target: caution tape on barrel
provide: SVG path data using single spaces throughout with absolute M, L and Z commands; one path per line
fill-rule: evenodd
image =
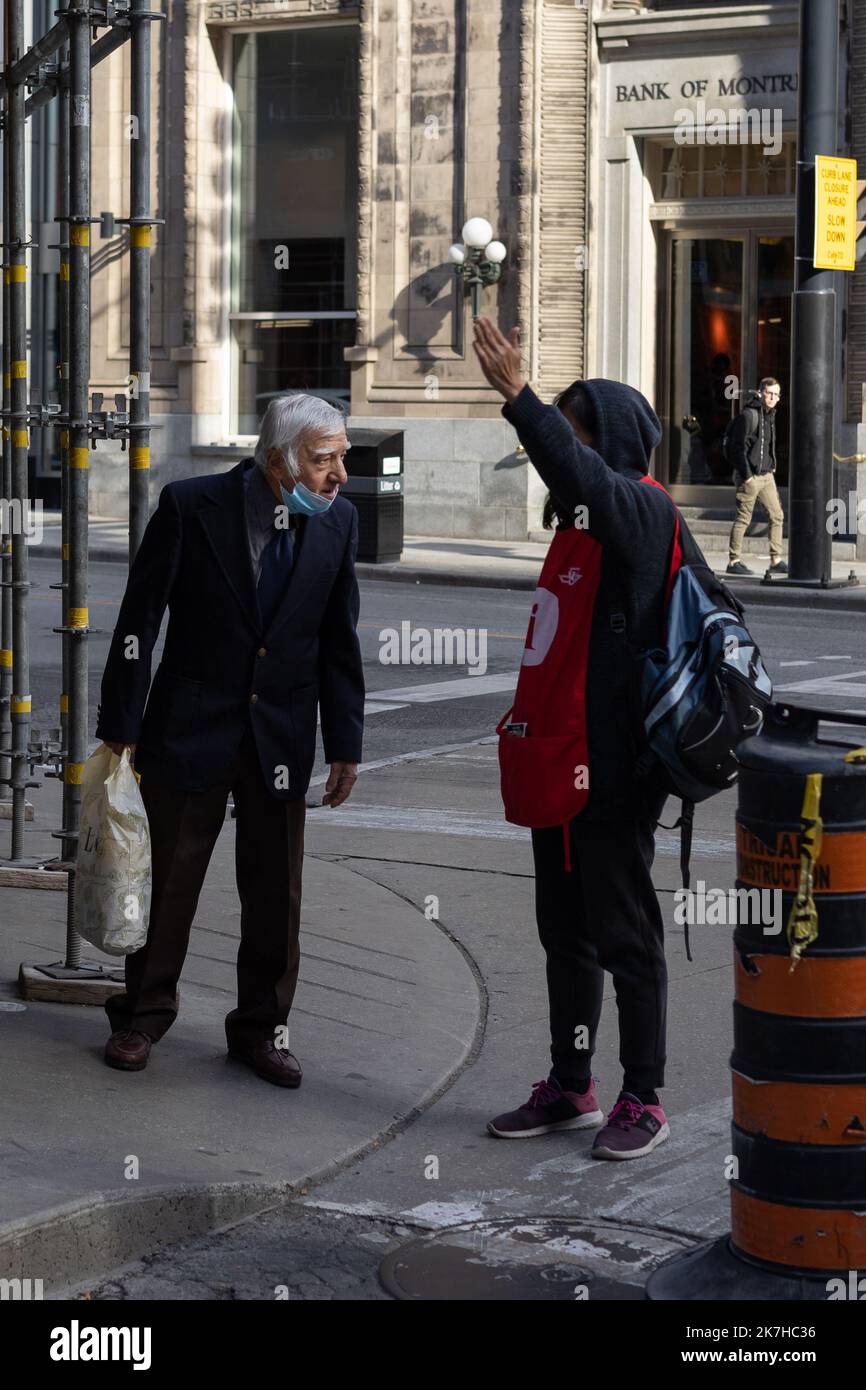
M 823 776 L 820 772 L 807 775 L 801 814 L 801 824 L 799 842 L 800 866 L 798 887 L 787 925 L 787 938 L 790 946 L 791 972 L 795 970 L 806 948 L 819 937 L 818 915 L 813 893 L 816 862 L 820 854 L 823 837 L 823 822 L 820 815 L 820 806 Z

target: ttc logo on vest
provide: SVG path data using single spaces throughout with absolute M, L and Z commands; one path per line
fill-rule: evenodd
M 559 616 L 559 602 L 555 594 L 549 590 L 539 587 L 536 591 L 531 611 L 522 663 L 526 666 L 537 666 L 543 662 L 551 646 L 556 634 Z

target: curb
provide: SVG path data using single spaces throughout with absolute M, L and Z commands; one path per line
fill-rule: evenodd
M 369 562 L 357 562 L 355 568 L 357 576 L 362 579 L 443 586 L 471 587 L 533 592 L 537 586 L 537 577 L 476 574 L 433 571 L 396 564 L 377 564 Z M 806 597 L 811 608 L 829 611 L 856 612 L 866 610 L 866 581 L 858 586 L 833 589 L 797 589 L 779 587 L 774 593 L 772 585 L 734 582 L 731 590 L 746 603 L 773 606 L 801 606 Z M 89 561 L 127 563 L 127 554 L 114 548 L 96 546 L 89 549 Z M 40 548 L 40 558 L 60 559 L 60 547 L 44 546 Z M 730 577 L 718 570 L 720 577 L 730 584 Z
M 125 1190 L 106 1190 L 0 1225 L 0 1279 L 42 1279 L 48 1299 L 72 1299 L 123 1267 L 176 1244 L 227 1230 L 247 1219 L 284 1204 L 302 1191 L 325 1182 L 399 1135 L 441 1098 L 479 1054 L 486 1029 L 488 1002 L 484 979 L 473 956 L 455 934 L 440 921 L 434 925 L 467 966 L 475 987 L 475 1023 L 462 1039 L 460 1054 L 417 1100 L 383 1127 L 306 1174 L 283 1181 L 174 1184 L 132 1196 Z M 409 903 L 401 892 L 386 890 Z
M 731 582 L 731 577 L 719 571 L 719 576 L 728 584 L 733 594 L 743 602 L 744 607 L 755 605 L 801 607 L 837 612 L 866 612 L 866 581 L 857 586 L 844 586 L 836 589 L 802 588 L 784 587 L 771 584 Z
M 175 1186 L 132 1197 L 120 1191 L 97 1192 L 83 1201 L 64 1204 L 41 1213 L 12 1222 L 0 1229 L 0 1278 L 42 1280 L 47 1298 L 61 1298 L 71 1289 L 95 1282 L 115 1269 L 178 1242 L 207 1235 L 268 1209 L 293 1193 L 294 1184 L 227 1184 Z

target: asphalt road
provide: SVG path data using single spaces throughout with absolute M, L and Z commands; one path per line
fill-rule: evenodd
M 424 748 L 490 735 L 508 703 L 507 689 L 489 689 L 495 678 L 505 679 L 517 672 L 529 610 L 529 597 L 525 592 L 492 589 L 363 582 L 360 632 L 368 694 L 399 708 L 370 710 L 365 741 L 365 760 L 374 761 Z M 746 616 L 779 690 L 800 686 L 790 697 L 800 703 L 819 703 L 829 709 L 866 709 L 866 628 L 859 615 L 810 609 L 807 595 L 789 607 L 751 607 Z M 49 586 L 59 578 L 57 561 L 31 560 L 31 643 L 33 726 L 47 729 L 57 724 L 61 661 L 59 635 L 52 630 L 59 622 L 60 598 Z M 382 663 L 380 653 L 389 651 L 387 629 L 400 634 L 405 623 L 410 630 L 462 629 L 470 633 L 484 633 L 485 660 L 482 667 L 479 648 L 468 638 L 476 672 L 466 665 Z M 102 670 L 122 594 L 125 570 L 120 564 L 96 562 L 91 565 L 90 607 L 92 624 L 100 630 L 88 638 L 91 708 L 95 716 Z M 422 699 L 401 700 L 390 692 L 435 685 L 442 687 Z

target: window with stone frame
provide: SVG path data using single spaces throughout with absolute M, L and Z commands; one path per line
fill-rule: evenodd
M 660 166 L 655 178 L 654 197 L 664 202 L 703 198 L 792 196 L 795 192 L 796 174 L 796 142 L 793 136 L 784 139 L 779 154 L 765 154 L 762 144 L 682 144 L 671 141 L 662 146 Z

